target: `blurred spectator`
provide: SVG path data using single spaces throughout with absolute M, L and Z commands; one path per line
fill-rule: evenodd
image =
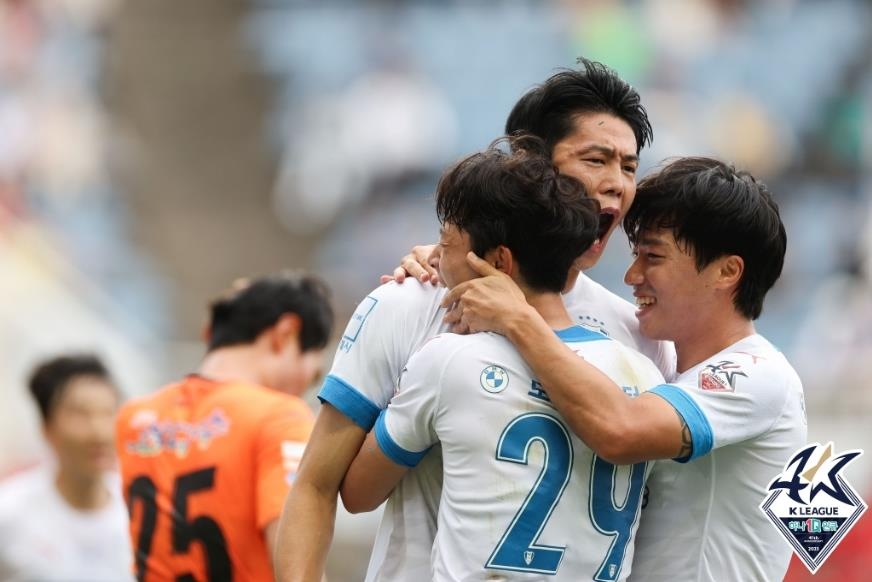
M 54 454 L 54 464 L 41 466 L 11 478 L 0 485 L 0 580 L 12 580 L 115 582 L 131 579 L 132 556 L 126 533 L 128 519 L 117 476 L 110 472 L 114 464 L 113 443 L 113 425 L 118 403 L 118 392 L 101 360 L 89 355 L 58 356 L 39 365 L 30 377 L 29 388 L 41 415 L 44 435 Z

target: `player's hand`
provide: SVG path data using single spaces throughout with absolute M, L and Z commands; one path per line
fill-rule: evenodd
M 481 277 L 458 284 L 443 299 L 442 306 L 450 308 L 444 319 L 454 333 L 464 333 L 490 331 L 505 334 L 510 317 L 529 307 L 522 291 L 509 276 L 498 270 L 471 252 L 467 256 L 468 263 Z
M 435 265 L 430 264 L 430 258 L 436 245 L 415 245 L 409 253 L 400 260 L 400 266 L 395 269 L 391 275 L 383 275 L 379 278 L 381 284 L 393 281 L 401 284 L 408 275 L 415 278 L 422 283 L 429 282 L 434 286 L 439 283 L 438 272 Z

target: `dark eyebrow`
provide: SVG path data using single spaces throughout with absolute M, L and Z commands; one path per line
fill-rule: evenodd
M 637 246 L 661 247 L 667 244 L 661 239 L 652 235 L 644 235 L 637 241 Z
M 597 144 L 592 144 L 592 145 L 579 149 L 576 153 L 576 155 L 581 155 L 594 152 L 600 153 L 609 157 L 613 157 L 617 154 L 615 148 Z M 637 154 L 629 154 L 627 155 L 621 156 L 621 160 L 625 162 L 638 162 L 639 158 Z

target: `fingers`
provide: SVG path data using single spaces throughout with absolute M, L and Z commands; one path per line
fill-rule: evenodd
M 467 255 L 466 259 L 470 266 L 479 274 L 483 276 L 496 275 L 501 274 L 501 272 L 486 261 L 478 256 L 473 252 L 470 251 Z
M 446 295 L 441 302 L 441 306 L 447 308 L 451 308 L 462 296 L 469 286 L 470 282 L 468 281 L 459 284 L 452 288 Z
M 384 284 L 395 280 L 393 276 L 391 275 L 381 275 L 380 278 L 380 284 Z
M 417 279 L 423 283 L 431 281 L 436 274 L 436 271 L 432 267 L 425 263 L 423 264 L 418 261 L 414 254 L 410 254 L 405 256 L 401 262 L 401 268 L 404 272 L 404 276 L 406 274 Z
M 458 306 L 454 305 L 447 312 L 443 318 L 443 323 L 444 323 L 452 327 L 460 322 L 462 313 L 461 314 L 461 310 Z

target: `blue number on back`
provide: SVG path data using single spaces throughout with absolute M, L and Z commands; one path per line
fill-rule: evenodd
M 567 429 L 552 416 L 539 413 L 529 413 L 517 417 L 504 429 L 497 447 L 497 459 L 527 465 L 530 446 L 537 441 L 543 446 L 545 454 L 543 465 L 536 482 L 516 515 L 486 563 L 484 567 L 518 571 L 555 574 L 563 558 L 565 547 L 539 546 L 536 542 L 568 483 L 572 467 L 573 457 L 572 443 Z
M 631 466 L 628 488 L 624 502 L 619 505 L 615 499 L 615 479 L 618 468 L 594 455 L 591 470 L 590 503 L 589 509 L 592 523 L 600 533 L 613 537 L 607 554 L 594 578 L 597 582 L 610 582 L 616 580 L 620 574 L 632 527 L 636 519 L 643 493 L 646 463 L 642 462 Z

